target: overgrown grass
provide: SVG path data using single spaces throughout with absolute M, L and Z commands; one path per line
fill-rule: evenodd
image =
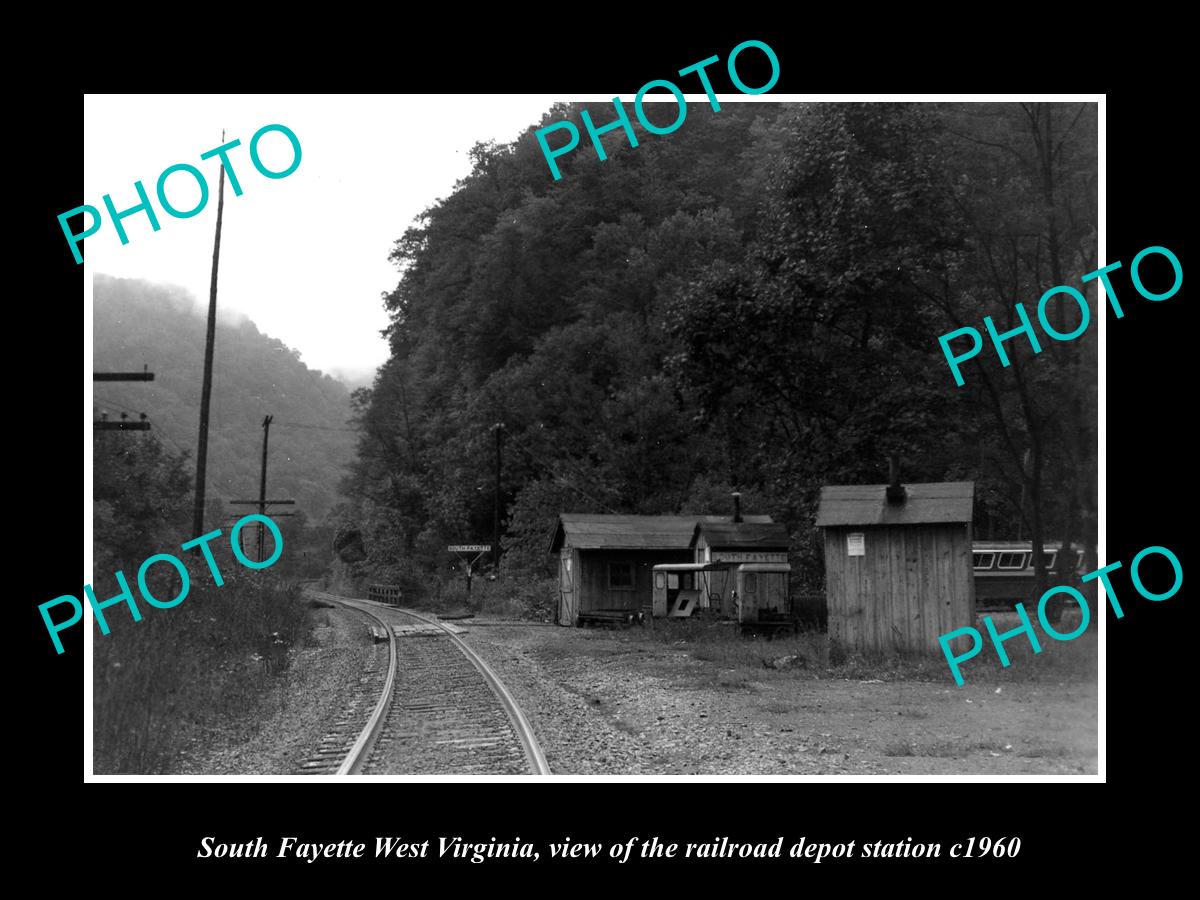
M 813 631 L 777 636 L 743 635 L 736 624 L 708 619 L 657 619 L 643 628 L 613 628 L 611 634 L 621 641 L 653 641 L 685 649 L 692 657 L 715 663 L 719 668 L 744 671 L 755 670 L 761 678 L 779 670 L 799 674 L 803 677 L 890 681 L 916 680 L 954 683 L 945 657 L 935 649 L 928 654 L 852 652 L 832 641 L 826 633 Z M 1080 637 L 1070 642 L 1055 641 L 1038 632 L 1042 652 L 1035 655 L 1027 638 L 1019 635 L 1004 643 L 1011 664 L 1004 668 L 985 633 L 981 654 L 962 664 L 962 674 L 967 685 L 976 682 L 995 684 L 1022 681 L 1094 681 L 1098 672 L 1096 630 L 1092 627 Z M 1059 629 L 1067 632 L 1077 624 L 1066 618 Z M 1009 626 L 997 620 L 996 625 L 1002 631 Z
M 883 748 L 884 756 L 895 757 L 920 757 L 953 758 L 963 757 L 972 752 L 984 751 L 995 753 L 1005 752 L 1006 748 L 1010 751 L 1012 747 L 996 740 L 963 738 L 956 740 L 912 741 L 892 741 Z
M 290 651 L 303 643 L 312 629 L 307 605 L 296 588 L 287 588 L 269 573 L 242 573 L 226 570 L 222 588 L 193 576 L 191 592 L 177 608 L 157 609 L 142 601 L 133 588 L 143 620 L 134 622 L 124 604 L 106 609 L 111 634 L 105 636 L 94 625 L 94 757 L 96 774 L 164 774 L 174 772 L 193 743 L 201 744 L 215 732 L 231 729 L 252 732 L 261 718 L 273 678 L 287 668 Z M 96 587 L 99 598 L 115 595 L 114 582 Z M 176 595 L 170 586 L 155 595 L 166 598 Z
M 558 580 L 552 578 L 533 581 L 515 578 L 499 578 L 493 581 L 486 578 L 473 578 L 470 596 L 467 596 L 465 579 L 461 577 L 436 584 L 434 591 L 426 597 L 425 605 L 435 611 L 449 614 L 464 613 L 500 618 L 540 621 L 552 621 L 559 598 Z

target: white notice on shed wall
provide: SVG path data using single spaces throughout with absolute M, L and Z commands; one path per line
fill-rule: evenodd
M 865 556 L 865 537 L 864 533 L 848 533 L 847 538 L 847 543 L 848 555 L 852 557 L 857 556 Z

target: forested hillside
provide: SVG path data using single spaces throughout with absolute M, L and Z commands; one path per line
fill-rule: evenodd
M 586 145 L 559 160 L 564 177 L 552 181 L 532 129 L 578 114 L 579 106 L 556 107 L 511 145 L 475 147 L 473 172 L 398 239 L 392 255 L 402 274 L 387 302 L 391 356 L 371 390 L 354 394 L 363 433 L 347 489 L 355 502 L 343 525 L 361 532 L 368 557 L 355 570 L 362 575 L 431 570 L 445 562 L 445 543 L 490 539 L 496 424 L 502 427 L 505 568 L 513 574 L 546 572 L 548 529 L 559 511 L 726 512 L 729 490 L 742 490 L 747 511 L 771 513 L 791 527 L 798 581 L 816 586 L 822 575 L 812 514 L 821 484 L 885 481 L 889 454 L 901 455 L 905 481 L 976 480 L 976 534 L 1094 540 L 1096 388 L 1094 329 L 1077 342 L 1051 343 L 1036 357 L 1024 341 L 1009 341 L 1010 368 L 984 353 L 965 368 L 969 384 L 956 388 L 937 342 L 938 335 L 991 314 L 1001 328 L 1013 328 L 1016 301 L 1032 309 L 1048 286 L 1077 281 L 1096 266 L 1095 106 L 1089 105 L 728 104 L 717 115 L 703 104 L 690 106 L 685 126 L 667 138 L 642 133 L 632 149 L 619 129 L 603 138 L 610 158 L 602 163 Z M 611 121 L 612 109 L 589 104 L 596 122 Z
M 218 318 L 208 456 L 207 494 L 218 508 L 226 499 L 257 499 L 261 460 L 262 422 L 265 415 L 274 415 L 270 438 L 268 486 L 271 497 L 292 497 L 308 522 L 320 521 L 338 500 L 338 483 L 353 455 L 354 435 L 345 429 L 350 412 L 349 393 L 342 383 L 305 366 L 298 353 L 261 332 L 247 319 L 235 325 Z M 189 454 L 188 471 L 194 470 L 205 339 L 206 307 L 178 288 L 98 275 L 94 284 L 94 366 L 97 371 L 141 370 L 144 364 L 156 375 L 153 382 L 96 383 L 94 392 L 96 409 L 116 419 L 123 410 L 134 418 L 146 412 L 154 433 L 174 455 Z

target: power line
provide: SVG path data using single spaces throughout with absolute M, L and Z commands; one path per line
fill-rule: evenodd
M 158 436 L 166 440 L 182 456 L 188 454 L 186 450 L 167 434 L 162 429 L 159 425 L 156 433 Z
M 278 422 L 272 422 L 277 427 L 285 427 L 306 429 L 349 432 L 360 432 L 364 429 L 358 427 L 332 426 L 304 423 Z
M 155 434 L 163 439 L 181 455 L 187 454 L 186 450 L 165 431 L 160 423 L 147 417 L 147 421 L 155 426 Z M 134 409 L 104 398 L 94 397 L 94 405 L 103 407 L 107 406 L 119 411 L 141 415 L 140 411 Z
M 112 407 L 123 411 L 140 415 L 143 411 L 106 399 L 107 398 L 94 397 L 94 402 L 99 401 L 101 405 Z

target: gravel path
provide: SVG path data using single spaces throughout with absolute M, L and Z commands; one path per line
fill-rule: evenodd
M 467 626 L 466 640 L 492 665 L 526 712 L 555 774 L 1079 774 L 1096 772 L 1097 689 L 1094 682 L 1036 682 L 956 687 L 944 683 L 915 681 L 880 683 L 816 678 L 806 673 L 720 668 L 714 663 L 692 658 L 686 647 L 616 639 L 603 630 L 510 626 L 476 627 Z
M 576 629 L 470 620 L 461 622 L 464 639 L 488 661 L 523 708 L 555 774 L 734 775 L 843 774 L 1085 774 L 1097 769 L 1097 687 L 1094 680 L 1034 680 L 997 684 L 969 682 L 960 689 L 944 681 L 890 681 L 830 679 L 802 670 L 731 668 L 692 656 L 688 645 L 637 640 L 603 629 Z M 217 733 L 205 752 L 196 751 L 181 771 L 190 774 L 290 774 L 323 738 L 366 666 L 387 650 L 373 643 L 365 617 L 345 609 L 317 609 L 312 645 L 298 651 L 265 704 L 271 712 L 253 734 Z

